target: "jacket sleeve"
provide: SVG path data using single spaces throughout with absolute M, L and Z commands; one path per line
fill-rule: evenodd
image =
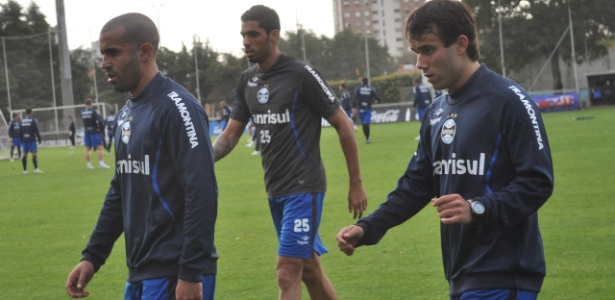
M 510 102 L 501 120 L 502 136 L 502 146 L 510 158 L 514 173 L 514 177 L 503 186 L 493 185 L 493 192 L 476 198 L 484 203 L 487 209 L 483 221 L 495 224 L 500 224 L 507 227 L 516 225 L 535 213 L 547 200 L 553 192 L 554 184 L 553 164 L 545 127 L 537 106 L 530 96 L 518 89 L 513 89 L 517 94 L 512 96 L 517 98 Z
M 123 224 L 122 203 L 121 196 L 119 192 L 119 186 L 116 175 L 111 181 L 111 185 L 108 191 L 96 225 L 86 247 L 82 252 L 82 260 L 89 260 L 94 266 L 96 271 L 103 265 L 110 254 L 116 240 L 120 237 L 124 230 Z
M 202 271 L 206 269 L 207 263 L 217 255 L 214 243 L 214 233 L 217 214 L 217 202 L 218 192 L 215 174 L 212 146 L 209 134 L 209 126 L 207 117 L 202 107 L 189 94 L 180 95 L 186 110 L 181 112 L 173 108 L 167 115 L 167 126 L 163 126 L 163 138 L 171 156 L 175 158 L 176 173 L 178 177 L 179 186 L 184 189 L 184 204 L 183 245 L 179 263 L 179 278 L 193 282 L 201 281 Z M 191 122 L 187 122 L 189 116 Z
M 373 97 L 379 101 L 381 101 L 381 97 L 380 99 L 379 95 L 374 88 L 372 88 L 372 92 L 371 93 Z
M 422 93 L 421 95 L 419 86 L 414 86 L 413 89 L 414 98 L 413 101 L 413 107 L 417 107 L 419 106 L 419 102 L 422 101 Z
M 41 138 L 40 133 L 38 127 L 38 123 L 36 119 L 33 119 L 32 122 L 32 126 L 33 134 L 36 136 L 38 143 L 41 143 Z
M 9 121 L 8 128 L 8 134 L 9 138 L 14 138 L 13 133 L 13 129 L 12 131 L 13 125 L 13 121 L 11 121 L 10 123 Z

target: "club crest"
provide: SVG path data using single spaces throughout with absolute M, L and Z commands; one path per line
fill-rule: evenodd
M 131 126 L 129 121 L 127 121 L 122 125 L 121 130 L 121 138 L 123 143 L 128 144 L 131 134 Z
M 260 89 L 257 94 L 257 99 L 259 103 L 264 104 L 268 102 L 269 94 L 268 88 L 264 87 Z
M 450 144 L 453 142 L 456 132 L 456 122 L 452 119 L 448 119 L 443 125 L 441 132 L 441 140 L 446 144 Z

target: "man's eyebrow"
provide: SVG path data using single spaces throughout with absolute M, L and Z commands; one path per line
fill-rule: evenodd
M 259 31 L 254 29 L 250 29 L 250 30 L 243 32 L 245 31 L 240 31 L 240 34 L 243 35 L 258 33 L 259 33 Z

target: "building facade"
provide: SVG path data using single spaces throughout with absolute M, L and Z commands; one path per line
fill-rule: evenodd
M 404 35 L 405 25 L 406 20 L 410 13 L 427 1 L 425 0 L 333 0 L 335 34 L 348 29 L 363 36 L 371 37 L 378 41 L 381 46 L 387 46 L 390 55 L 394 57 L 400 57 L 410 52 L 409 44 Z

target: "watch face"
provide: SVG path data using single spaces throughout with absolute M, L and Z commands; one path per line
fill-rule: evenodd
M 473 201 L 472 204 L 472 209 L 475 214 L 479 214 L 479 215 L 484 213 L 485 209 L 484 204 L 478 201 Z

